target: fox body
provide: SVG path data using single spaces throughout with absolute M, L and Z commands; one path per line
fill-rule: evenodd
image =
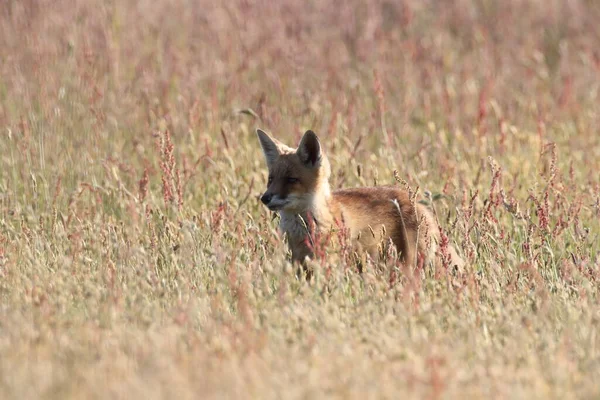
M 266 161 L 269 173 L 267 190 L 260 199 L 270 210 L 280 213 L 280 230 L 286 233 L 294 261 L 304 262 L 306 257 L 313 258 L 313 247 L 310 240 L 310 227 L 326 234 L 337 227 L 344 227 L 359 252 L 365 252 L 377 259 L 381 243 L 391 240 L 397 248 L 404 263 L 413 266 L 420 254 L 428 262 L 435 259 L 440 236 L 436 221 L 424 205 L 412 201 L 407 192 L 394 187 L 365 187 L 332 191 L 329 182 L 331 171 L 329 162 L 315 133 L 308 130 L 303 136 L 296 150 L 275 140 L 259 128 L 257 133 Z M 452 263 L 457 264 L 463 263 L 451 248 Z

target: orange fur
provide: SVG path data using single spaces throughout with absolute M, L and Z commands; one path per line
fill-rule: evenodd
M 422 204 L 412 202 L 407 192 L 394 187 L 366 187 L 331 191 L 329 183 L 330 166 L 316 135 L 311 130 L 305 133 L 297 149 L 293 149 L 278 142 L 261 130 L 256 130 L 269 168 L 269 181 L 267 189 L 261 199 L 271 210 L 279 212 L 281 217 L 280 228 L 287 236 L 294 261 L 303 262 L 306 257 L 312 258 L 313 254 L 307 230 L 310 221 L 314 220 L 316 228 L 321 232 L 325 233 L 342 224 L 348 231 L 357 250 L 368 253 L 372 257 L 377 258 L 381 243 L 391 239 L 399 251 L 403 262 L 413 266 L 419 253 L 427 261 L 439 261 L 437 249 L 440 238 L 438 225 L 428 209 Z M 464 264 L 454 250 L 450 248 L 451 262 L 460 267 Z

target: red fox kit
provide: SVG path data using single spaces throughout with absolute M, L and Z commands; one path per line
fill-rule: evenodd
M 329 184 L 330 164 L 315 133 L 309 130 L 303 136 L 296 150 L 275 140 L 258 128 L 257 133 L 267 163 L 269 174 L 267 190 L 260 199 L 270 210 L 280 212 L 280 230 L 287 234 L 293 260 L 303 263 L 306 257 L 313 258 L 313 249 L 308 236 L 307 221 L 314 221 L 314 226 L 325 234 L 332 228 L 342 225 L 348 230 L 353 243 L 359 251 L 367 252 L 371 257 L 377 258 L 380 243 L 391 239 L 397 248 L 404 263 L 414 266 L 419 254 L 428 262 L 436 260 L 440 233 L 436 222 L 426 207 L 420 203 L 413 204 L 407 192 L 394 187 L 366 187 L 332 191 Z M 460 267 L 463 262 L 449 245 L 451 263 Z

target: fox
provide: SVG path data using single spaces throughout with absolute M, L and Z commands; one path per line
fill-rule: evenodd
M 442 261 L 438 252 L 440 245 L 440 230 L 435 218 L 426 206 L 412 199 L 408 191 L 392 186 L 361 187 L 332 190 L 330 184 L 331 166 L 316 134 L 311 130 L 306 131 L 295 149 L 276 140 L 260 128 L 256 132 L 266 161 L 268 172 L 267 188 L 259 199 L 268 209 L 280 215 L 279 229 L 287 238 L 292 261 L 305 266 L 308 259 L 314 259 L 314 247 L 310 235 L 317 233 L 326 234 L 341 226 L 345 229 L 357 254 L 367 254 L 373 259 L 378 259 L 382 243 L 391 242 L 396 246 L 401 262 L 414 267 L 421 257 L 427 263 Z M 447 245 L 448 257 L 453 267 L 461 269 L 464 263 L 451 245 Z

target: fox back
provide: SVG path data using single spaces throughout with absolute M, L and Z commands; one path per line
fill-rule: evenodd
M 420 255 L 427 262 L 435 260 L 440 236 L 436 221 L 426 207 L 410 199 L 407 192 L 394 187 L 366 187 L 331 191 L 329 183 L 330 165 L 315 133 L 309 130 L 305 133 L 296 149 L 291 148 L 277 141 L 259 129 L 257 133 L 266 161 L 269 173 L 267 189 L 260 199 L 269 209 L 280 214 L 280 230 L 286 234 L 294 261 L 304 262 L 306 257 L 313 258 L 312 236 L 316 232 L 328 232 L 333 228 L 343 227 L 348 232 L 358 252 L 366 252 L 373 258 L 377 258 L 382 243 L 391 240 L 397 248 L 404 263 L 412 266 Z M 451 263 L 462 267 L 462 261 L 451 247 Z

